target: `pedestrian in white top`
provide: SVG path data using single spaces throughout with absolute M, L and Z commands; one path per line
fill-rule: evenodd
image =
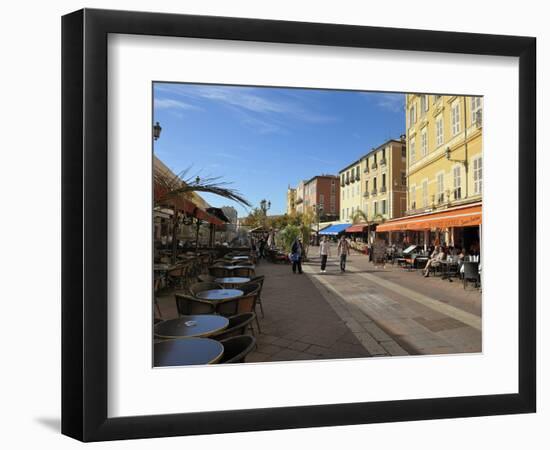
M 326 267 L 328 256 L 330 256 L 330 246 L 328 240 L 326 236 L 325 235 L 320 243 L 321 270 L 321 274 L 326 272 Z

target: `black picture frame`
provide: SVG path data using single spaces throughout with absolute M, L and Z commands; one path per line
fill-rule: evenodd
M 84 9 L 62 17 L 62 433 L 83 441 L 92 441 L 342 425 L 536 412 L 536 76 L 536 38 L 530 37 L 478 34 L 235 18 Z M 519 260 L 519 384 L 517 393 L 461 397 L 323 405 L 111 418 L 107 418 L 107 270 L 108 266 L 107 237 L 107 36 L 111 33 L 350 47 L 509 56 L 519 57 L 519 216 L 518 231 L 520 238 L 517 252 Z

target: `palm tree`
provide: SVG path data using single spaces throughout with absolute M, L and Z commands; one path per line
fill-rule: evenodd
M 352 216 L 352 220 L 353 224 L 357 224 L 363 222 L 364 222 L 368 224 L 368 218 L 366 214 L 361 209 L 357 209 Z
M 154 181 L 159 187 L 161 192 L 155 202 L 157 206 L 168 204 L 175 199 L 182 198 L 187 198 L 194 192 L 205 192 L 214 194 L 239 203 L 250 208 L 250 202 L 243 197 L 237 190 L 227 187 L 232 183 L 221 181 L 221 177 L 208 177 L 200 178 L 199 176 L 193 177 L 188 175 L 190 167 L 175 175 L 155 166 L 154 175 Z
M 190 167 L 177 174 L 163 168 L 155 165 L 153 173 L 154 182 L 156 187 L 156 193 L 154 203 L 155 207 L 165 206 L 172 207 L 174 212 L 172 216 L 172 265 L 176 262 L 177 251 L 178 213 L 176 206 L 178 200 L 192 198 L 193 193 L 198 192 L 202 192 L 211 193 L 227 199 L 235 201 L 245 206 L 251 207 L 250 202 L 244 198 L 240 192 L 229 187 L 229 182 L 221 181 L 221 177 L 195 177 L 189 176 Z M 198 248 L 198 238 L 200 222 L 197 218 L 197 231 L 196 248 Z
M 370 230 L 370 224 L 368 220 L 367 214 L 362 210 L 361 209 L 357 209 L 352 216 L 352 220 L 353 224 L 364 223 L 366 223 L 367 227 L 367 244 L 369 244 Z

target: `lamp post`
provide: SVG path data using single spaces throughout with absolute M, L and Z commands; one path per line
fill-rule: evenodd
M 155 141 L 159 139 L 162 129 L 158 121 L 157 121 L 153 127 L 153 137 Z
M 317 225 L 316 242 L 317 245 L 320 245 L 320 239 L 319 235 L 320 227 L 320 217 L 323 211 L 323 206 L 314 204 L 313 207 L 315 212 Z
M 270 208 L 271 206 L 271 202 L 265 199 L 262 199 L 260 202 L 260 208 L 262 211 L 264 216 L 267 216 L 267 212 Z

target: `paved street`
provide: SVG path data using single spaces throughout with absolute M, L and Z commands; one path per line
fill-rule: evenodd
M 261 334 L 256 333 L 258 348 L 248 356 L 247 362 L 305 360 L 362 357 L 404 356 L 409 355 L 481 352 L 481 292 L 471 286 L 464 290 L 461 282 L 456 279 L 452 282 L 435 277 L 425 278 L 417 271 L 408 271 L 396 266 L 374 267 L 366 256 L 355 252 L 349 257 L 346 274 L 340 272 L 334 247 L 325 272 L 321 274 L 317 247 L 310 247 L 310 261 L 304 264 L 304 275 L 294 275 L 288 264 L 275 264 L 263 261 L 255 267 L 257 274 L 266 276 L 262 297 L 266 317 L 260 318 Z M 176 317 L 175 303 L 172 295 L 159 298 L 164 319 Z
M 258 272 L 266 275 L 264 307 L 266 311 L 262 332 L 258 339 L 258 350 L 249 357 L 248 361 L 266 361 L 365 356 L 392 356 L 481 352 L 481 292 L 471 287 L 464 290 L 461 282 L 452 282 L 431 277 L 426 279 L 415 271 L 410 272 L 394 266 L 374 267 L 365 255 L 355 253 L 350 256 L 346 273 L 340 273 L 334 247 L 325 274 L 319 272 L 320 260 L 315 255 L 318 247 L 311 247 L 310 261 L 304 264 L 304 276 L 293 275 L 289 266 L 264 263 L 258 267 Z

